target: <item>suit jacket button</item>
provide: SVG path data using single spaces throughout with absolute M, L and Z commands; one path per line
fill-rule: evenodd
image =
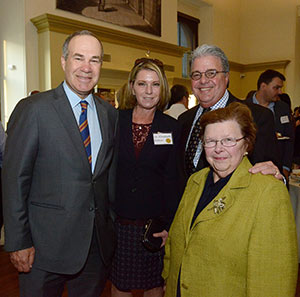
M 90 206 L 89 211 L 93 211 L 94 209 L 95 208 L 91 207 Z
M 136 192 L 137 189 L 136 188 L 132 188 L 131 192 L 133 193 Z

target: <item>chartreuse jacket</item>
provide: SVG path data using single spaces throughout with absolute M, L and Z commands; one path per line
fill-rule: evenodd
M 163 276 L 166 281 L 166 292 L 165 297 L 176 297 L 178 276 L 180 271 L 181 297 L 295 297 L 298 264 L 297 257 L 297 243 L 295 222 L 288 192 L 283 182 L 277 180 L 272 176 L 266 176 L 259 174 L 251 174 L 247 171 L 252 166 L 245 156 L 226 185 L 204 210 L 200 213 L 191 228 L 191 221 L 210 169 L 206 168 L 191 176 L 171 227 L 166 247 Z

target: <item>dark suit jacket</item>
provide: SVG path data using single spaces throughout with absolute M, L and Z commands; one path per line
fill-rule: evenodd
M 273 116 L 271 111 L 261 106 L 241 100 L 235 97 L 229 92 L 229 98 L 227 104 L 228 105 L 233 102 L 240 102 L 246 104 L 249 108 L 251 110 L 254 121 L 257 127 L 257 131 L 256 140 L 253 152 L 249 158 L 252 164 L 265 161 L 271 161 L 281 169 L 281 162 L 280 162 L 278 146 L 275 133 Z M 177 160 L 179 167 L 179 171 L 181 179 L 181 189 L 183 189 L 189 177 L 185 169 L 185 162 L 184 160 L 185 148 L 190 131 L 197 111 L 200 105 L 198 105 L 180 115 L 178 119 L 182 127 L 182 130 L 180 142 L 180 150 L 179 159 Z M 204 154 L 202 154 L 196 170 L 200 170 L 208 165 L 204 157 Z
M 159 111 L 156 111 L 152 126 L 145 143 L 137 160 L 134 151 L 134 147 L 132 133 L 132 110 L 121 110 L 119 115 L 120 125 L 120 139 L 119 154 L 117 172 L 117 190 L 115 210 L 118 215 L 125 218 L 134 219 L 145 219 L 162 216 L 169 222 L 175 213 L 180 197 L 178 189 L 178 177 L 176 165 L 176 158 L 180 133 L 178 121 L 166 115 Z M 173 145 L 154 145 L 153 134 L 158 132 L 165 133 L 172 133 Z
M 275 102 L 274 109 L 273 120 L 275 120 L 275 131 L 281 133 L 282 137 L 283 136 L 289 137 L 289 139 L 283 140 L 278 140 L 279 153 L 282 166 L 285 166 L 291 169 L 292 165 L 293 158 L 294 144 L 294 128 L 291 117 L 289 106 L 285 102 L 278 100 L 280 101 Z M 282 122 L 282 117 L 286 117 L 288 120 L 288 122 Z M 246 100 L 252 103 L 252 97 Z
M 7 131 L 8 135 L 4 158 L 2 174 L 3 182 L 3 193 L 5 236 L 5 250 L 10 251 L 16 251 L 34 246 L 36 251 L 34 264 L 37 268 L 51 272 L 69 274 L 73 274 L 79 271 L 83 266 L 88 254 L 93 232 L 95 225 L 99 241 L 100 252 L 105 264 L 109 266 L 114 248 L 113 241 L 113 226 L 110 210 L 110 203 L 113 193 L 115 171 L 114 148 L 116 139 L 118 114 L 116 110 L 102 100 L 94 98 L 100 124 L 103 141 L 101 145 L 93 175 L 91 171 L 76 120 L 71 107 L 61 84 L 58 88 L 29 97 L 20 101 L 14 110 L 10 118 Z

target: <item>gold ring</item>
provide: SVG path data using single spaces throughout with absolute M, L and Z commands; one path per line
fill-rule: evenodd
M 277 169 L 274 176 L 277 176 L 279 173 L 279 171 Z

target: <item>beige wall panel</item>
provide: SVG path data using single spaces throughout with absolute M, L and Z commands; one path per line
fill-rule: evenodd
M 259 0 L 241 0 L 242 5 L 241 16 L 243 20 L 241 27 L 241 38 L 240 42 L 241 58 L 240 62 L 245 63 L 256 63 L 260 62 L 284 59 L 289 59 L 294 57 L 294 51 L 295 33 L 296 29 L 295 25 L 296 19 L 296 7 L 295 0 L 267 0 L 263 1 Z
M 110 62 L 103 61 L 103 69 L 99 85 L 104 88 L 111 88 L 116 89 L 120 88 L 127 79 L 129 72 L 132 68 L 136 59 L 141 57 L 145 57 L 146 51 L 141 49 L 131 48 L 106 42 L 103 42 L 104 52 L 105 54 L 110 56 Z M 60 62 L 62 51 L 62 45 L 68 34 L 47 31 L 39 34 L 40 60 L 40 73 L 41 89 L 45 90 L 56 87 L 58 85 L 64 80 L 64 74 Z M 170 55 L 152 52 L 150 52 L 150 57 L 158 59 L 168 66 L 173 66 L 174 71 L 166 71 L 167 77 L 181 77 L 181 59 Z
M 242 98 L 241 96 L 242 92 L 242 88 L 240 76 L 240 72 L 238 71 L 231 70 L 230 72 L 229 83 L 229 90 L 232 94 L 238 98 Z
M 240 1 L 234 0 L 213 0 L 209 1 L 213 4 L 213 24 L 214 38 L 213 43 L 217 45 L 222 48 L 228 57 L 229 60 L 236 61 L 240 61 L 240 29 L 241 25 L 240 14 Z

